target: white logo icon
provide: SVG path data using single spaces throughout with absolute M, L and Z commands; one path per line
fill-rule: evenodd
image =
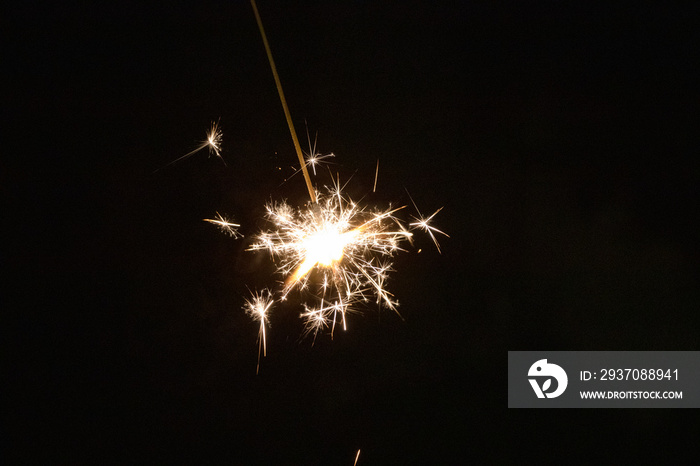
M 541 387 L 535 378 L 528 379 L 538 398 L 555 398 L 561 395 L 566 389 L 568 382 L 568 378 L 566 372 L 559 366 L 555 364 L 547 363 L 547 359 L 541 359 L 534 363 L 530 368 L 528 372 L 528 377 L 547 377 Z M 551 392 L 547 392 L 551 385 L 552 378 L 556 379 L 557 383 L 556 391 Z

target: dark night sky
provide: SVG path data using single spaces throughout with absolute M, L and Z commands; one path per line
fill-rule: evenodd
M 332 168 L 347 180 L 352 197 L 381 205 L 410 203 L 405 187 L 425 214 L 444 206 L 435 223 L 452 237 L 441 240 L 442 256 L 425 236 L 397 258 L 389 289 L 399 298 L 402 317 L 370 308 L 352 317 L 349 331 L 303 340 L 295 306 L 277 306 L 268 335 L 268 355 L 255 376 L 257 327 L 240 310 L 248 290 L 273 284 L 268 257 L 244 251 L 252 235 L 263 226 L 263 205 L 271 199 L 302 203 L 307 195 L 300 175 L 283 184 L 296 157 L 249 2 L 169 2 L 156 6 L 134 2 L 48 7 L 30 1 L 3 13 L 3 160 L 0 183 L 9 238 L 5 255 L 10 347 L 4 424 L 12 461 L 39 458 L 55 463 L 92 464 L 112 463 L 351 464 L 359 447 L 361 464 L 460 464 L 538 458 L 544 448 L 563 461 L 574 450 L 602 456 L 625 435 L 651 452 L 692 419 L 688 411 L 509 412 L 506 407 L 506 350 L 697 350 L 700 345 L 698 238 L 697 234 L 699 119 L 697 10 L 635 4 L 612 7 L 579 2 L 285 2 L 261 0 L 258 4 L 298 133 L 318 131 L 318 149 L 337 154 Z M 221 119 L 225 165 L 203 152 L 158 172 L 153 171 L 191 150 L 212 120 Z M 233 240 L 200 220 L 219 211 L 238 219 L 246 239 Z M 380 162 L 378 190 L 371 194 L 377 158 Z

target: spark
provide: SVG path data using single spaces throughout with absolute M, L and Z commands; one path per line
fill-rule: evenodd
M 316 167 L 321 165 L 325 159 L 332 158 L 330 157 L 335 157 L 335 154 L 331 153 L 323 155 L 316 153 L 309 153 L 305 159 L 306 166 L 311 168 L 315 177 L 316 173 Z
M 304 303 L 305 312 L 301 316 L 305 322 L 307 333 L 315 333 L 329 326 L 333 330 L 339 320 L 346 329 L 346 315 L 356 303 L 374 298 L 378 305 L 396 311 L 398 303 L 385 286 L 391 266 L 390 260 L 401 248 L 402 242 L 411 239 L 412 235 L 395 215 L 402 207 L 384 210 L 370 209 L 359 205 L 346 196 L 339 182 L 321 192 L 315 192 L 319 203 L 296 209 L 285 202 L 268 204 L 266 216 L 274 228 L 260 233 L 250 247 L 250 251 L 267 250 L 277 264 L 277 272 L 286 277 L 281 294 L 285 297 L 296 288 L 305 296 L 310 296 L 317 304 Z
M 319 330 L 327 327 L 329 320 L 327 314 L 328 308 L 321 306 L 321 308 L 317 309 L 304 304 L 305 312 L 301 314 L 301 318 L 305 321 L 306 328 L 305 334 L 313 333 L 315 337 Z
M 217 219 L 204 219 L 204 221 L 214 224 L 219 226 L 220 230 L 234 238 L 242 237 L 243 235 L 238 232 L 239 224 L 236 224 L 229 221 L 217 212 Z
M 374 183 L 373 190 L 373 192 L 376 192 L 377 181 L 378 177 L 379 163 L 379 159 L 377 159 L 377 163 L 376 167 Z
M 309 152 L 310 153 L 306 154 L 305 161 L 307 167 L 311 167 L 315 177 L 316 175 L 316 166 L 321 164 L 323 160 L 336 156 L 332 153 L 322 155 L 316 152 L 316 148 L 317 140 L 318 133 L 316 133 L 313 145 L 312 147 L 307 127 L 307 138 L 309 145 Z
M 356 466 L 357 464 L 358 458 L 359 460 L 360 452 L 362 450 L 358 449 L 356 456 L 355 461 L 353 466 Z
M 265 326 L 268 322 L 268 313 L 274 302 L 272 298 L 272 294 L 267 288 L 260 292 L 251 292 L 252 295 L 252 299 L 246 299 L 243 307 L 244 311 L 256 321 L 260 322 L 260 326 L 258 340 L 259 351 L 258 352 L 258 360 L 256 372 L 257 374 L 259 371 L 261 349 L 264 357 L 266 354 L 266 339 Z
M 449 238 L 449 235 L 438 229 L 430 225 L 430 221 L 441 211 L 443 207 L 440 208 L 427 218 L 420 216 L 420 211 L 419 214 L 420 217 L 412 217 L 417 221 L 409 225 L 414 226 L 423 230 L 429 234 L 435 245 L 439 253 L 441 253 L 440 246 L 433 232 L 441 234 Z
M 307 127 L 307 138 L 309 146 L 309 152 L 304 152 L 304 166 L 311 169 L 316 177 L 316 167 L 328 163 L 326 160 L 330 158 L 334 158 L 336 154 L 332 153 L 323 155 L 316 151 L 317 137 L 317 132 L 316 134 L 313 145 L 312 145 Z M 291 167 L 296 171 L 288 178 L 284 180 L 286 182 L 298 173 L 303 171 L 303 169 L 296 169 L 296 167 Z
M 277 265 L 277 272 L 286 277 L 279 300 L 284 302 L 291 290 L 298 289 L 302 298 L 312 297 L 317 304 L 302 303 L 305 310 L 301 315 L 305 322 L 307 334 L 313 332 L 315 337 L 319 331 L 330 326 L 332 336 L 338 317 L 342 320 L 343 328 L 347 328 L 346 316 L 359 301 L 368 302 L 373 295 L 378 306 L 396 311 L 398 302 L 385 286 L 393 266 L 390 260 L 401 248 L 402 241 L 412 242 L 412 234 L 394 214 L 406 206 L 381 210 L 358 205 L 343 193 L 339 180 L 323 192 L 319 192 L 311 182 L 308 166 L 316 176 L 316 166 L 334 154 L 321 155 L 316 152 L 317 134 L 312 147 L 307 127 L 309 151 L 305 159 L 300 146 L 272 54 L 255 1 L 250 0 L 270 66 L 311 202 L 304 208 L 292 208 L 285 201 L 266 205 L 268 221 L 272 224 L 272 228 L 259 234 L 248 250 L 267 250 Z M 439 211 L 424 219 L 418 210 L 417 222 L 408 226 L 423 229 L 430 235 L 439 251 L 439 245 L 433 232 L 447 235 L 428 224 Z M 376 192 L 379 164 L 378 159 L 372 192 Z M 264 319 L 261 319 L 261 332 L 264 340 Z M 355 464 L 361 454 L 358 449 Z
M 223 135 L 219 127 L 219 122 L 212 121 L 210 129 L 206 134 L 206 139 L 200 143 L 200 145 L 193 150 L 186 154 L 158 169 L 154 173 L 173 164 L 174 164 L 193 155 L 208 147 L 210 156 L 213 154 L 220 159 L 226 167 L 226 163 L 221 154 L 221 147 Z
M 441 254 L 440 246 L 433 232 L 441 234 L 449 238 L 449 235 L 438 229 L 430 225 L 430 221 L 444 208 L 441 207 L 428 217 L 423 217 L 413 199 L 407 191 L 410 199 L 418 214 L 418 217 L 412 216 L 412 218 L 417 221 L 409 224 L 416 229 L 421 229 L 429 234 L 435 245 L 439 253 Z
M 222 160 L 225 166 L 226 164 L 220 153 L 221 149 L 222 137 L 222 133 L 219 127 L 219 121 L 216 122 L 212 122 L 210 130 L 207 134 L 207 140 L 203 142 L 202 148 L 209 146 L 209 153 L 210 157 L 213 153 Z

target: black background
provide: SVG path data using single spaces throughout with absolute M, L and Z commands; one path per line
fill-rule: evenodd
M 244 251 L 263 223 L 263 205 L 271 199 L 303 204 L 307 195 L 300 174 L 286 182 L 296 158 L 250 4 L 242 1 L 45 5 L 28 1 L 3 12 L 3 131 L 2 192 L 6 232 L 7 363 L 5 426 L 11 461 L 41 459 L 74 464 L 128 463 L 351 464 L 361 448 L 360 464 L 465 464 L 475 459 L 498 463 L 540 457 L 545 450 L 555 459 L 570 460 L 572 452 L 587 452 L 605 459 L 623 437 L 635 442 L 628 451 L 655 452 L 692 422 L 691 413 L 663 411 L 508 411 L 506 407 L 506 350 L 697 350 L 699 341 L 697 201 L 698 103 L 697 10 L 636 4 L 609 6 L 578 2 L 260 2 L 259 7 L 299 136 L 305 142 L 305 120 L 321 151 L 336 153 L 331 169 L 349 182 L 349 195 L 382 206 L 410 203 L 406 188 L 425 215 L 444 205 L 434 224 L 446 232 L 440 256 L 425 235 L 396 259 L 390 288 L 399 300 L 401 316 L 369 307 L 351 318 L 349 331 L 303 340 L 296 306 L 278 304 L 270 320 L 268 355 L 255 375 L 257 326 L 240 309 L 249 290 L 275 284 L 269 257 Z M 226 165 L 203 152 L 153 173 L 193 148 L 220 117 Z M 241 223 L 245 239 L 232 240 L 201 220 L 219 211 Z M 378 192 L 371 193 L 377 159 L 380 164 Z

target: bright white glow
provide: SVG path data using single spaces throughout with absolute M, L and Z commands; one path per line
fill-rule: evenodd
M 341 234 L 334 227 L 327 227 L 304 240 L 304 246 L 306 250 L 306 261 L 311 261 L 326 266 L 330 266 L 336 261 L 340 261 L 343 255 L 343 250 L 350 236 Z
M 318 203 L 302 209 L 294 209 L 285 203 L 267 205 L 267 215 L 274 228 L 260 234 L 248 250 L 268 250 L 278 266 L 278 272 L 286 277 L 281 299 L 285 299 L 289 292 L 297 288 L 303 295 L 315 298 L 317 305 L 304 303 L 305 311 L 302 316 L 306 323 L 308 332 L 317 332 L 329 325 L 333 331 L 335 323 L 340 322 L 346 327 L 346 315 L 357 302 L 368 302 L 372 294 L 377 304 L 395 311 L 399 304 L 385 287 L 392 264 L 387 260 L 400 250 L 402 242 L 411 239 L 412 235 L 394 215 L 401 208 L 382 211 L 370 210 L 360 206 L 345 196 L 338 183 L 324 193 L 316 192 Z
M 317 202 L 297 209 L 284 202 L 272 202 L 266 205 L 266 215 L 270 223 L 270 228 L 258 234 L 248 251 L 267 250 L 277 267 L 277 272 L 284 277 L 284 285 L 274 294 L 267 289 L 247 300 L 244 309 L 252 318 L 260 323 L 258 365 L 261 353 L 265 354 L 266 326 L 273 301 L 286 301 L 290 292 L 297 290 L 304 310 L 300 315 L 306 325 L 305 334 L 313 333 L 315 337 L 319 331 L 329 328 L 332 338 L 336 323 L 347 329 L 347 314 L 353 312 L 355 304 L 375 301 L 377 305 L 397 312 L 398 302 L 386 286 L 393 268 L 391 260 L 396 252 L 403 251 L 403 242 L 412 242 L 413 233 L 408 229 L 420 229 L 426 232 L 440 251 L 435 234 L 447 235 L 433 226 L 431 222 L 441 209 L 424 218 L 416 206 L 418 215 L 413 223 L 407 224 L 396 216 L 396 212 L 406 207 L 379 209 L 362 206 L 351 200 L 344 192 L 339 180 L 329 188 L 315 194 Z M 239 227 L 217 214 L 217 219 L 208 221 L 235 235 Z

